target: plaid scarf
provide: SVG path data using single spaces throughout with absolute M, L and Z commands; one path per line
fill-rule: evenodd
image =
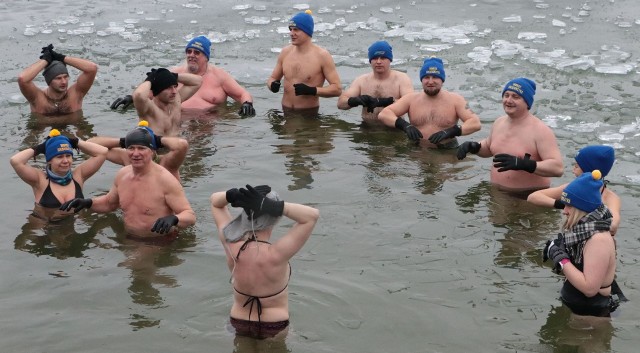
M 566 250 L 570 257 L 573 263 L 577 265 L 582 264 L 583 260 L 583 249 L 586 242 L 595 233 L 603 231 L 609 231 L 612 220 L 612 215 L 608 208 L 603 203 L 595 210 L 581 218 L 570 230 L 566 230 L 563 234 Z

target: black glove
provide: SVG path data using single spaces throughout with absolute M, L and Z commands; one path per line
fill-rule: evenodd
M 63 63 L 64 63 L 64 59 L 66 58 L 66 55 L 61 54 L 52 50 L 51 51 L 51 55 L 53 59 L 54 60 L 59 61 Z
M 110 107 L 110 108 L 114 110 L 118 108 L 121 104 L 122 105 L 122 109 L 125 110 L 133 103 L 133 100 L 132 95 L 125 95 L 124 97 L 120 97 L 113 101 L 113 102 Z
M 502 172 L 510 170 L 521 170 L 526 171 L 530 173 L 534 172 L 537 166 L 537 162 L 530 159 L 531 155 L 526 153 L 524 158 L 514 156 L 507 154 L 499 154 L 495 155 L 493 159 L 494 167 L 499 168 L 497 171 Z
M 547 241 L 543 250 L 543 263 L 550 259 L 554 262 L 554 266 L 553 270 L 557 273 L 561 272 L 562 268 L 562 264 L 560 262 L 564 259 L 571 259 L 565 249 L 564 238 L 559 234 L 555 240 L 549 240 Z
M 37 145 L 32 147 L 32 148 L 34 151 L 34 160 L 36 156 L 40 154 L 44 154 L 46 151 L 45 142 L 44 142 Z
M 152 228 L 151 231 L 156 233 L 163 234 L 169 232 L 172 227 L 177 225 L 179 221 L 178 217 L 174 215 L 169 215 L 167 216 L 161 217 L 157 219 Z
M 361 95 L 354 97 L 350 97 L 347 102 L 349 106 L 354 107 L 360 105 L 361 105 L 367 108 L 367 112 L 372 113 L 374 109 L 377 105 L 377 99 L 372 97 L 368 95 Z
M 481 144 L 477 142 L 470 141 L 466 141 L 458 147 L 457 154 L 457 159 L 460 160 L 464 159 L 469 152 L 474 154 L 478 153 L 481 147 Z
M 154 135 L 154 137 L 156 148 L 157 149 L 163 148 L 165 146 L 162 144 L 162 140 L 163 136 L 161 135 Z
M 240 110 L 239 110 L 238 114 L 244 116 L 251 116 L 255 115 L 255 110 L 252 102 L 247 101 L 243 103 Z
M 87 209 L 91 208 L 93 200 L 89 198 L 87 199 L 78 198 L 77 198 L 70 200 L 62 204 L 59 209 L 63 211 L 69 211 L 73 208 L 74 209 L 74 213 L 76 213 L 83 209 L 87 208 Z
M 560 200 L 555 200 L 554 203 L 554 208 L 559 209 L 563 209 L 565 208 L 565 204 Z
M 279 91 L 281 85 L 281 82 L 279 81 L 272 81 L 271 85 L 270 86 L 270 90 L 274 93 L 280 92 Z
M 78 149 L 78 147 L 79 139 L 76 137 L 68 137 L 69 140 L 73 149 Z
M 395 127 L 401 130 L 403 130 L 410 140 L 415 141 L 417 144 L 423 137 L 422 133 L 414 126 L 405 120 L 399 117 L 398 117 L 396 121 L 395 122 Z
M 233 205 L 236 201 L 241 195 L 238 189 L 237 188 L 233 188 L 226 191 L 226 201 L 233 206 Z
M 124 137 L 119 139 L 119 147 L 124 148 L 126 148 L 126 142 L 125 144 L 126 139 Z
M 42 54 L 39 58 L 47 61 L 47 64 L 50 64 L 54 59 L 52 53 L 53 49 L 53 45 L 51 44 L 47 45 L 49 46 L 43 47 L 42 46 L 41 54 Z
M 377 98 L 376 107 L 385 107 L 394 103 L 394 98 L 392 97 L 388 97 L 386 98 Z
M 242 187 L 239 191 L 241 195 L 236 200 L 236 207 L 244 207 L 245 212 L 249 211 L 253 213 L 253 217 L 256 218 L 264 214 L 268 214 L 275 217 L 282 216 L 284 207 L 284 201 L 276 201 L 265 197 L 266 194 L 263 194 L 259 188 L 258 190 L 246 184 L 246 189 Z
M 317 89 L 316 87 L 312 87 L 302 83 L 298 83 L 293 85 L 295 90 L 295 94 L 296 96 L 303 95 L 308 95 L 315 96 L 317 93 Z
M 457 125 L 453 125 L 455 126 L 440 131 L 433 134 L 427 139 L 433 144 L 437 144 L 443 140 L 459 136 L 462 134 L 461 127 Z

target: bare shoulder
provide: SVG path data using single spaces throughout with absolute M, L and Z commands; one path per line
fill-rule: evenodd
M 411 80 L 407 73 L 401 71 L 395 70 L 391 70 L 391 74 L 396 78 L 402 80 L 406 80 L 411 81 Z
M 180 74 L 181 73 L 187 73 L 187 66 L 185 65 L 181 65 L 179 66 L 175 66 L 169 69 L 169 71 Z
M 209 65 L 209 69 L 212 74 L 221 79 L 223 79 L 231 77 L 231 75 L 225 70 L 219 67 L 213 65 Z
M 174 189 L 176 187 L 181 189 L 182 187 L 180 183 L 173 174 L 172 174 L 165 168 L 156 163 L 153 163 L 154 172 L 158 179 L 162 184 L 168 188 Z
M 279 55 L 281 57 L 285 57 L 291 53 L 294 49 L 295 47 L 292 45 L 288 45 L 284 47 L 283 47 Z

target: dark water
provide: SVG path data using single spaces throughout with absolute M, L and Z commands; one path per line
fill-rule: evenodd
M 315 42 L 332 51 L 344 86 L 367 70 L 366 46 L 385 37 L 394 47 L 394 68 L 408 72 L 418 89 L 418 71 L 424 56 L 438 55 L 446 59 L 446 88 L 463 94 L 483 121 L 482 130 L 469 138 L 478 140 L 488 135 L 493 120 L 502 113 L 499 93 L 505 81 L 517 76 L 529 76 L 539 84 L 533 113 L 555 129 L 567 171 L 554 185 L 570 180 L 574 152 L 586 144 L 608 143 L 616 148 L 617 163 L 610 175 L 610 187 L 623 198 L 622 222 L 618 235 L 618 279 L 631 301 L 622 305 L 611 322 L 594 325 L 573 320 L 557 298 L 561 282 L 540 259 L 540 248 L 557 230 L 561 215 L 495 190 L 488 182 L 490 160 L 471 157 L 459 162 L 450 152 L 415 149 L 399 131 L 362 127 L 357 111 L 337 111 L 335 99 L 323 99 L 319 118 L 283 117 L 279 97 L 263 86 L 275 63 L 278 49 L 287 44 L 286 19 L 306 6 L 302 3 L 257 2 L 241 4 L 226 0 L 214 2 L 9 1 L 0 4 L 2 63 L 0 97 L 2 158 L 7 161 L 2 177 L 4 242 L 0 242 L 1 287 L 0 343 L 6 352 L 115 352 L 119 351 L 198 352 L 633 352 L 640 342 L 638 297 L 640 154 L 637 60 L 640 10 L 633 1 L 584 2 L 486 1 L 335 2 L 310 6 L 316 16 Z M 7 162 L 11 154 L 42 139 L 52 125 L 85 138 L 96 135 L 121 136 L 137 123 L 135 112 L 112 112 L 108 106 L 115 97 L 131 92 L 150 67 L 173 66 L 181 60 L 186 39 L 205 33 L 214 40 L 212 60 L 233 74 L 253 94 L 257 116 L 243 119 L 236 115 L 239 106 L 231 103 L 212 115 L 186 114 L 182 134 L 192 144 L 182 172 L 185 190 L 199 220 L 171 247 L 147 246 L 126 241 L 118 214 L 82 214 L 74 221 L 44 227 L 28 217 L 33 204 L 29 188 L 12 171 Z M 322 217 L 311 239 L 292 262 L 293 276 L 290 285 L 291 330 L 284 347 L 235 339 L 226 327 L 231 298 L 229 276 L 210 212 L 209 194 L 248 183 L 268 183 L 287 200 L 319 207 Z M 96 82 L 86 98 L 83 115 L 60 121 L 33 118 L 19 91 L 16 76 L 38 58 L 40 47 L 52 43 L 64 53 L 88 58 L 101 65 Z M 108 163 L 86 184 L 85 195 L 96 195 L 108 190 L 118 167 Z

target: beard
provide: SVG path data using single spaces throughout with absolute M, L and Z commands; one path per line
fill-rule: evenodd
M 424 91 L 427 95 L 432 97 L 438 95 L 441 89 L 440 88 L 432 89 L 426 89 L 425 87 Z
M 188 62 L 187 65 L 188 71 L 193 74 L 197 74 L 199 69 L 199 65 L 196 63 L 192 62 Z

